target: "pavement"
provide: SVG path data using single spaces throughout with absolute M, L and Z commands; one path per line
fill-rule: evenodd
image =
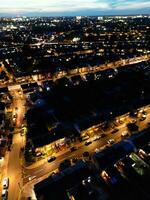
M 150 59 L 150 54 L 146 54 L 148 55 L 145 55 L 128 59 L 120 60 L 106 64 L 104 64 L 97 66 L 93 66 L 89 68 L 89 67 L 78 68 L 73 70 L 70 70 L 68 73 L 64 71 L 64 73 L 60 72 L 60 74 L 54 74 L 53 77 L 42 78 L 38 81 L 52 80 L 52 78 L 55 82 L 55 80 L 66 76 L 66 77 L 70 78 L 68 77 L 79 75 L 83 75 L 89 73 L 94 73 L 100 71 L 107 70 L 105 69 L 113 68 L 115 69 L 119 67 L 123 67 L 130 64 L 138 63 L 144 61 L 146 61 Z M 25 76 L 20 79 L 21 78 L 16 78 L 16 83 L 15 81 L 14 85 L 19 84 L 28 83 L 28 77 L 25 77 Z M 11 84 L 8 82 L 0 84 L 0 87 L 7 87 L 9 85 L 13 85 L 13 81 Z M 30 83 L 37 82 L 37 80 L 33 80 L 35 79 L 31 80 L 30 79 Z M 8 74 L 8 76 L 10 79 L 11 80 L 13 78 L 11 74 Z M 4 71 L 5 69 L 6 73 L 8 73 L 6 69 L 4 67 Z M 39 78 L 41 74 L 38 74 L 38 76 Z M 37 79 L 37 77 L 34 78 Z M 23 82 L 21 81 L 24 80 Z M 8 60 L 7 61 L 8 63 Z
M 24 105 L 24 100 L 20 99 L 20 95 L 17 90 L 12 90 L 14 91 L 11 91 L 13 98 L 13 105 L 12 103 L 13 109 L 13 113 L 14 111 L 17 115 L 16 122 L 13 139 L 13 143 L 10 153 L 9 151 L 9 156 L 7 168 L 7 175 L 9 178 L 9 182 L 10 182 L 9 186 L 8 195 L 8 200 L 19 200 L 20 198 L 19 196 L 22 185 L 22 174 L 21 159 L 21 155 L 20 153 L 21 149 L 24 145 L 25 140 L 23 140 L 23 138 L 20 134 L 20 128 L 22 124 L 24 114 L 25 110 Z M 17 106 L 17 110 L 16 108 Z
M 16 200 L 21 198 L 22 188 L 24 187 L 23 184 L 27 185 L 32 186 L 34 182 L 28 180 L 29 177 L 34 176 L 37 182 L 39 181 L 48 175 L 59 166 L 59 165 L 65 158 L 81 157 L 84 151 L 88 151 L 93 152 L 97 147 L 101 147 L 106 145 L 108 139 L 113 138 L 117 141 L 119 141 L 121 137 L 120 138 L 121 133 L 124 129 L 123 125 L 117 134 L 110 134 L 101 140 L 93 142 L 91 145 L 87 146 L 84 145 L 84 142 L 76 144 L 79 148 L 76 152 L 72 152 L 68 149 L 61 152 L 56 153 L 56 157 L 57 157 L 56 161 L 50 164 L 48 163 L 46 158 L 39 161 L 30 166 L 25 169 L 26 177 L 28 177 L 22 180 L 22 165 L 20 162 L 20 150 L 26 141 L 21 137 L 19 132 L 14 135 L 13 144 L 14 144 L 12 150 L 6 156 L 5 160 L 4 171 L 2 172 L 3 176 L 9 176 L 10 180 L 10 184 L 9 191 L 8 200 Z M 114 63 L 110 63 L 106 65 L 95 66 L 90 69 L 88 67 L 86 72 L 82 72 L 82 68 L 75 73 L 69 75 L 69 77 L 75 75 L 80 74 L 92 73 L 110 68 L 114 68 L 122 66 L 126 66 L 128 64 L 139 62 L 150 59 L 150 55 L 145 55 L 138 57 L 124 60 L 116 61 L 114 65 Z M 13 110 L 15 110 L 15 107 L 18 107 L 17 114 L 18 115 L 16 123 L 16 130 L 18 131 L 23 121 L 23 117 L 25 112 L 25 106 L 24 108 L 25 99 L 21 99 L 21 98 L 17 90 L 12 90 L 13 101 Z M 4 83 L 0 87 L 8 86 L 10 83 Z M 145 126 L 145 122 L 140 122 L 143 129 Z M 7 73 L 7 74 L 11 80 L 11 74 Z M 18 83 L 13 83 L 11 85 L 15 85 Z M 59 75 L 58 78 L 62 78 Z M 51 78 L 47 79 L 51 81 Z M 29 187 L 28 188 L 29 191 Z
M 1 168 L 0 171 L 1 169 L 0 174 L 0 193 L 2 190 L 2 182 L 5 177 L 7 177 L 7 169 L 9 158 L 9 153 L 8 151 L 5 155 L 4 159 L 5 160 L 1 161 L 0 165 L 1 163 L 0 168 Z
M 43 163 L 47 162 L 47 158 L 43 158 L 45 159 L 39 159 L 41 160 L 37 161 L 34 163 L 28 166 L 24 166 L 25 168 L 29 170 L 37 168 L 43 165 Z M 55 155 L 56 157 L 60 157 L 67 153 L 70 153 L 70 147 L 66 147 L 66 149 L 62 151 L 56 152 L 52 155 Z M 77 141 L 79 142 L 73 143 L 75 144 L 71 146 L 76 146 L 78 149 L 82 147 L 86 141 L 81 142 Z M 119 129 L 124 128 L 125 126 L 125 124 L 122 124 L 116 127 Z M 89 140 L 91 139 L 90 137 Z
M 119 129 L 120 130 L 116 133 L 112 134 L 111 132 L 113 129 L 108 130 L 110 131 L 106 131 L 106 137 L 102 138 L 101 139 L 97 141 L 93 141 L 91 145 L 86 146 L 84 145 L 85 141 L 81 143 L 79 143 L 73 146 L 78 146 L 78 150 L 71 152 L 69 148 L 63 151 L 56 154 L 55 153 L 56 159 L 56 160 L 50 163 L 48 163 L 46 158 L 39 161 L 38 161 L 32 165 L 27 167 L 25 170 L 25 174 L 23 179 L 24 189 L 24 190 L 22 194 L 24 197 L 25 195 L 30 196 L 33 186 L 37 183 L 48 177 L 52 172 L 58 169 L 59 165 L 62 161 L 66 159 L 70 159 L 75 157 L 83 159 L 83 155 L 82 157 L 83 152 L 87 151 L 91 153 L 93 153 L 94 152 L 96 148 L 102 148 L 102 149 L 107 146 L 107 143 L 108 139 L 115 139 L 115 142 L 122 140 L 121 133 L 124 131 L 128 130 L 126 126 L 127 123 L 131 122 L 132 117 L 131 119 L 127 114 L 124 115 L 124 123 L 117 126 L 115 127 Z M 138 123 L 140 128 L 139 131 L 143 130 L 147 128 L 148 128 L 148 124 L 150 121 L 150 109 L 149 105 L 139 109 L 143 109 L 147 111 L 147 116 L 146 120 L 136 122 Z M 123 118 L 121 115 L 119 118 Z

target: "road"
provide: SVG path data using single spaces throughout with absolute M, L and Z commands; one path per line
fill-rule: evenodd
M 21 178 L 21 172 L 20 159 L 19 155 L 21 146 L 21 140 L 19 136 L 18 135 L 20 134 L 16 134 L 14 135 L 12 151 L 10 152 L 9 157 L 8 167 L 7 176 L 8 176 L 10 181 L 8 195 L 8 200 L 17 200 L 19 191 L 19 187 L 18 183 L 20 182 Z
M 13 113 L 16 113 L 17 115 L 16 121 L 15 124 L 15 128 L 14 132 L 13 143 L 12 148 L 9 154 L 9 157 L 7 171 L 7 175 L 9 178 L 10 182 L 8 194 L 8 200 L 17 200 L 21 185 L 22 185 L 22 169 L 21 165 L 22 165 L 21 151 L 21 147 L 25 146 L 24 145 L 25 140 L 24 140 L 23 136 L 20 136 L 20 128 L 22 124 L 24 114 L 25 110 L 24 106 L 25 100 L 21 98 L 20 97 L 20 93 L 19 95 L 18 91 L 14 90 L 15 91 L 11 91 L 11 93 L 13 97 Z
M 71 153 L 69 149 L 65 152 L 61 152 L 62 154 L 58 156 L 57 157 L 56 161 L 49 163 L 48 164 L 47 159 L 43 159 L 41 165 L 34 168 L 28 169 L 29 168 L 24 169 L 24 172 L 20 170 L 22 170 L 21 163 L 20 150 L 21 148 L 24 144 L 24 139 L 20 134 L 20 127 L 22 123 L 25 110 L 24 103 L 25 105 L 25 100 L 24 98 L 20 98 L 20 93 L 19 95 L 18 91 L 14 90 L 12 94 L 14 98 L 13 106 L 14 112 L 18 113 L 17 114 L 16 127 L 13 142 L 13 147 L 9 155 L 8 172 L 8 176 L 10 179 L 9 196 L 8 200 L 15 200 L 19 199 L 17 194 L 21 194 L 21 192 L 20 188 L 22 188 L 23 189 L 22 194 L 24 196 L 30 196 L 32 191 L 31 189 L 35 183 L 39 182 L 47 177 L 52 173 L 52 171 L 56 170 L 61 162 L 67 158 L 68 159 L 75 157 L 79 157 L 78 158 L 82 157 L 83 152 L 87 151 L 91 153 L 92 154 L 96 148 L 104 147 L 107 143 L 108 139 L 115 139 L 116 142 L 120 140 L 121 140 L 121 133 L 126 130 L 127 130 L 126 125 L 130 120 L 128 115 L 125 115 L 124 123 L 116 127 L 120 130 L 116 133 L 112 134 L 111 131 L 114 129 L 109 129 L 111 130 L 104 132 L 106 133 L 106 137 L 102 138 L 101 139 L 97 141 L 93 141 L 89 146 L 84 146 L 84 142 L 76 144 L 76 146 L 80 147 L 76 151 L 72 152 Z M 150 109 L 149 105 L 144 107 L 144 110 L 146 110 L 148 114 L 146 120 L 137 122 L 141 130 L 147 127 L 147 123 L 150 122 Z M 34 180 L 29 181 L 29 177 Z M 21 178 L 23 174 L 23 179 L 21 179 Z
M 17 90 L 12 88 L 10 92 L 12 94 L 13 98 L 13 113 L 14 111 L 17 115 L 17 116 L 15 124 L 15 133 L 13 139 L 13 146 L 11 152 L 9 152 L 8 160 L 7 175 L 10 179 L 10 184 L 9 191 L 8 200 L 15 200 L 19 199 L 18 195 L 21 195 L 21 190 L 19 189 L 26 188 L 27 185 L 27 189 L 23 191 L 25 193 L 35 182 L 39 181 L 49 175 L 53 170 L 57 169 L 61 161 L 65 160 L 67 158 L 77 157 L 81 157 L 83 152 L 86 151 L 93 152 L 97 147 L 99 148 L 105 145 L 106 145 L 106 143 L 109 138 L 114 138 L 118 142 L 121 138 L 121 133 L 127 128 L 123 127 L 120 127 L 120 130 L 116 133 L 112 135 L 113 134 L 107 133 L 106 137 L 94 142 L 91 145 L 87 146 L 83 145 L 85 144 L 80 145 L 80 148 L 76 151 L 72 153 L 69 151 L 64 153 L 57 157 L 56 161 L 52 163 L 47 163 L 47 159 L 43 160 L 43 164 L 33 169 L 25 169 L 24 172 L 24 177 L 22 181 L 22 164 L 21 160 L 22 160 L 21 156 L 20 151 L 23 146 L 25 142 L 25 138 L 21 136 L 20 135 L 20 128 L 22 124 L 24 115 L 26 110 L 24 106 L 25 104 L 25 99 L 22 94 L 20 94 Z M 107 65 L 91 67 L 91 69 L 90 69 L 86 67 L 84 72 L 82 72 L 82 68 L 77 71 L 77 72 L 70 75 L 68 76 L 74 76 L 72 75 L 91 73 L 103 70 L 110 68 L 124 66 L 131 63 L 137 62 L 141 62 L 141 61 L 150 59 L 150 55 L 146 55 L 148 56 L 142 56 L 125 60 L 114 62 L 116 63 L 108 63 Z M 18 83 L 10 83 L 8 82 L 3 84 L 2 83 L 0 87 L 19 84 L 19 80 Z M 29 177 L 34 177 L 33 181 L 29 181 Z M 141 122 L 142 126 L 145 127 L 144 122 Z M 56 79 L 61 77 L 62 76 L 57 76 Z M 25 81 L 25 82 L 28 81 L 28 77 Z M 36 83 L 36 80 L 31 81 Z M 8 74 L 9 78 L 11 75 Z M 5 67 L 4 70 L 6 71 Z M 50 79 L 52 78 L 47 78 Z
M 150 59 L 150 54 L 146 54 L 148 55 L 138 56 L 140 57 L 135 57 L 128 59 L 120 60 L 106 64 L 98 65 L 100 66 L 85 67 L 78 68 L 71 70 L 67 71 L 69 72 L 63 71 L 58 72 L 60 73 L 56 73 L 49 77 L 48 76 L 43 78 L 42 74 L 32 75 L 32 77 L 30 76 L 25 76 L 17 78 L 14 77 L 15 81 L 16 80 L 15 84 L 12 80 L 14 78 L 7 72 L 6 68 L 3 67 L 6 74 L 8 74 L 9 80 L 4 82 L 1 81 L 0 86 L 0 88 L 5 87 L 7 87 L 11 85 L 30 83 L 32 82 L 33 83 L 37 82 L 37 80 L 41 81 L 50 80 L 55 80 L 61 78 L 65 76 L 69 78 L 69 77 L 79 75 L 84 75 L 88 73 L 94 73 L 100 71 L 106 70 L 107 69 L 114 68 L 123 67 L 130 64 L 138 63 L 144 61 L 146 61 Z M 8 60 L 7 61 L 8 63 Z
M 57 156 L 56 160 L 50 163 L 47 162 L 47 158 L 42 160 L 42 164 L 34 168 L 28 169 L 27 167 L 24 171 L 24 176 L 23 181 L 24 189 L 23 196 L 28 195 L 29 197 L 29 190 L 31 193 L 31 188 L 33 188 L 34 184 L 37 183 L 46 178 L 54 171 L 59 167 L 59 165 L 63 160 L 68 159 L 74 158 L 74 157 L 83 159 L 83 152 L 87 151 L 92 155 L 97 147 L 102 149 L 107 146 L 107 141 L 110 139 L 114 139 L 116 143 L 117 142 L 121 140 L 122 140 L 121 134 L 123 133 L 121 132 L 127 131 L 129 132 L 126 126 L 126 125 L 133 119 L 128 116 L 126 116 L 124 123 L 116 127 L 120 130 L 119 131 L 113 134 L 111 132 L 113 129 L 110 130 L 105 132 L 106 134 L 106 136 L 97 141 L 93 141 L 91 145 L 85 146 L 84 142 L 78 144 L 75 146 L 79 146 L 78 150 L 71 152 L 70 149 L 62 154 L 58 156 Z M 144 110 L 148 113 L 147 116 L 146 120 L 142 121 L 138 120 L 137 123 L 139 127 L 139 131 L 140 131 L 148 127 L 148 123 L 150 122 L 150 109 L 149 105 L 146 107 L 144 107 Z M 130 133 L 129 133 L 130 135 L 132 134 Z M 31 180 L 28 179 L 31 178 Z
M 40 178 L 40 177 L 57 169 L 59 165 L 62 161 L 66 159 L 70 159 L 75 157 L 79 158 L 82 157 L 83 152 L 87 151 L 91 153 L 93 153 L 96 148 L 98 148 L 106 146 L 108 139 L 112 138 L 115 139 L 116 142 L 120 140 L 121 139 L 121 135 L 122 131 L 127 130 L 125 129 L 127 128 L 123 127 L 115 134 L 111 134 L 111 133 L 106 135 L 105 137 L 100 139 L 101 140 L 93 141 L 91 145 L 86 146 L 83 142 L 82 145 L 76 151 L 72 152 L 68 149 L 68 151 L 61 155 L 57 157 L 56 161 L 54 161 L 50 163 L 47 162 L 47 159 L 44 159 L 42 165 L 36 168 L 32 169 L 26 169 L 26 174 L 28 174 L 24 179 L 24 184 L 28 182 L 29 180 L 29 176 L 36 176 L 36 178 Z
M 112 136 L 112 134 L 108 134 L 105 138 L 101 138 L 99 141 L 95 141 L 91 144 L 88 146 L 83 145 L 79 147 L 79 149 L 73 152 L 71 152 L 68 148 L 68 151 L 61 155 L 56 158 L 56 160 L 50 163 L 47 162 L 47 159 L 44 159 L 42 165 L 36 168 L 32 169 L 26 169 L 25 171 L 25 175 L 23 181 L 23 187 L 24 189 L 22 195 L 24 197 L 28 197 L 34 195 L 33 190 L 34 185 L 39 182 L 46 178 L 54 171 L 58 168 L 60 163 L 66 159 L 70 159 L 76 157 L 74 158 L 79 158 L 83 159 L 82 155 L 83 153 L 83 152 L 87 151 L 91 153 L 93 153 L 96 148 L 104 147 L 107 143 L 107 140 L 111 138 L 113 138 L 115 139 L 115 141 L 119 141 L 121 139 L 120 134 L 121 136 L 121 131 L 125 130 L 125 127 L 122 127 L 119 132 L 113 135 L 113 137 Z M 31 178 L 31 181 L 28 179 Z

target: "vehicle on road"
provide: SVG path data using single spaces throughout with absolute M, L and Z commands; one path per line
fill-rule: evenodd
M 98 148 L 96 148 L 94 152 L 96 153 L 100 152 L 100 149 Z
M 20 136 L 24 136 L 25 134 L 25 129 L 23 128 L 21 128 L 20 132 Z
M 17 118 L 17 113 L 13 113 L 13 118 Z
M 143 110 L 141 110 L 138 112 L 145 116 L 147 115 L 147 112 Z
M 50 156 L 47 160 L 49 162 L 51 162 L 57 159 L 56 158 L 55 156 Z
M 91 142 L 93 141 L 86 141 L 85 144 L 87 146 L 93 143 Z
M 20 90 L 18 90 L 19 95 L 23 94 L 22 93 L 22 91 Z
M 30 176 L 29 178 L 29 182 L 30 181 L 36 178 L 36 176 Z
M 74 146 L 70 148 L 71 153 L 72 152 L 77 150 L 78 148 Z
M 12 119 L 14 126 L 16 122 L 16 118 L 13 118 L 14 119 Z
M 0 157 L 0 161 L 3 161 L 4 159 L 4 157 Z
M 111 133 L 112 134 L 114 134 L 118 132 L 119 130 L 120 129 L 116 128 L 112 130 Z
M 137 121 L 137 120 L 133 118 L 132 120 L 131 118 L 131 123 L 136 123 Z
M 4 189 L 2 191 L 1 199 L 3 200 L 7 200 L 8 196 L 8 190 Z
M 129 133 L 126 131 L 125 131 L 121 133 L 121 137 L 124 137 L 122 138 L 129 136 Z
M 9 178 L 7 177 L 6 176 L 3 180 L 2 184 L 4 189 L 8 189 L 9 185 Z
M 144 121 L 146 118 L 146 116 L 142 116 L 140 119 L 140 121 Z
M 96 141 L 100 139 L 101 137 L 102 136 L 98 135 L 93 137 L 93 141 Z
M 38 157 L 42 156 L 42 152 L 36 152 L 36 157 Z
M 90 138 L 89 135 L 87 135 L 82 137 L 81 136 L 81 141 L 84 141 L 89 139 Z
M 107 145 L 108 143 L 110 145 L 115 143 L 115 140 L 114 139 L 110 139 L 107 141 Z
M 22 124 L 21 127 L 22 128 L 26 127 L 26 125 L 24 124 Z

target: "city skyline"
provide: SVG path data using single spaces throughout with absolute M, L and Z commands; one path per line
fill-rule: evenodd
M 73 2 L 53 0 L 42 3 L 38 0 L 26 0 L 26 4 L 20 0 L 6 0 L 2 2 L 1 1 L 0 27 L 0 183 L 0 200 L 72 200 L 112 200 L 116 199 L 127 200 L 149 200 L 150 194 L 149 186 L 150 182 L 150 50 L 150 14 L 142 13 L 149 9 L 148 4 L 143 2 L 144 11 L 139 9 L 139 4 L 132 5 L 133 1 L 127 3 L 123 0 L 104 2 L 84 0 L 77 0 Z M 125 5 L 128 10 L 124 11 Z M 51 6 L 47 5 L 51 2 Z
M 131 0 L 127 1 L 123 0 L 101 0 L 103 1 L 97 0 L 83 0 L 85 1 L 79 0 L 72 1 L 66 0 L 46 0 L 42 1 L 38 0 L 25 0 L 12 0 L 14 1 L 9 0 L 5 0 L 1 5 L 0 12 L 0 16 L 23 16 L 21 15 L 30 16 L 66 16 L 87 15 L 114 15 L 114 14 L 118 15 L 139 14 L 149 14 L 150 12 L 150 2 L 147 0 Z

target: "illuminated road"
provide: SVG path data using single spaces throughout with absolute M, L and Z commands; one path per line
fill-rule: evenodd
M 68 159 L 75 157 L 80 158 L 78 157 L 82 157 L 83 152 L 88 151 L 93 153 L 96 148 L 99 148 L 105 146 L 107 143 L 108 139 L 112 138 L 116 140 L 114 141 L 119 141 L 121 139 L 121 135 L 122 131 L 126 130 L 126 128 L 124 127 L 120 129 L 121 130 L 117 132 L 119 133 L 113 134 L 109 134 L 105 136 L 107 137 L 101 138 L 101 139 L 97 141 L 93 141 L 92 144 L 91 144 L 87 146 L 83 144 L 83 145 L 79 147 L 79 149 L 73 152 L 70 152 L 69 148 L 68 150 L 69 151 L 63 154 L 58 157 L 57 157 L 56 161 L 54 161 L 50 163 L 47 162 L 47 159 L 44 159 L 42 165 L 36 168 L 32 169 L 26 169 L 26 173 L 30 174 L 25 177 L 27 178 L 24 178 L 24 183 L 27 183 L 29 180 L 29 176 L 36 176 L 36 178 L 38 178 L 45 174 L 50 172 L 58 168 L 59 165 L 63 160 Z
M 13 142 L 13 146 L 11 151 L 9 155 L 8 169 L 7 174 L 9 178 L 10 182 L 9 187 L 8 200 L 17 200 L 19 191 L 19 187 L 18 183 L 20 182 L 21 174 L 20 160 L 19 155 L 20 150 L 21 146 L 21 140 L 19 136 L 19 134 L 15 134 L 14 137 Z
M 20 137 L 20 131 L 19 131 L 22 124 L 24 113 L 25 112 L 24 103 L 25 100 L 20 98 L 20 94 L 17 91 L 13 90 L 15 91 L 11 91 L 11 93 L 13 97 L 13 113 L 15 113 L 17 114 L 16 123 L 16 127 L 14 131 L 13 143 L 12 148 L 9 154 L 8 166 L 7 171 L 7 176 L 9 177 L 10 181 L 8 196 L 8 200 L 17 200 L 18 198 L 19 191 L 22 184 L 21 181 L 21 174 L 22 176 L 21 167 L 21 156 L 20 152 L 21 148 L 24 144 L 24 140 L 23 139 L 21 135 Z
M 19 157 L 20 153 L 20 150 L 23 144 L 23 137 L 18 133 L 14 134 L 13 147 L 9 156 L 8 172 L 8 176 L 10 179 L 9 196 L 8 200 L 17 200 L 20 193 L 20 188 L 24 189 L 23 190 L 22 195 L 25 196 L 30 196 L 31 192 L 32 192 L 31 189 L 36 182 L 39 182 L 48 176 L 53 171 L 57 169 L 59 165 L 63 160 L 68 159 L 75 157 L 79 157 L 78 158 L 82 157 L 83 152 L 87 151 L 91 153 L 92 154 L 96 148 L 99 148 L 104 146 L 107 144 L 107 140 L 111 138 L 115 139 L 116 142 L 120 140 L 121 140 L 121 133 L 126 130 L 127 130 L 126 125 L 130 120 L 130 119 L 127 114 L 127 116 L 124 121 L 125 123 L 122 124 L 116 127 L 120 130 L 117 133 L 113 134 L 111 133 L 112 129 L 110 131 L 106 131 L 106 137 L 102 138 L 101 139 L 97 141 L 93 141 L 89 146 L 85 146 L 84 143 L 85 142 L 79 143 L 75 146 L 79 146 L 79 150 L 72 152 L 70 152 L 69 148 L 68 151 L 62 152 L 61 151 L 62 154 L 58 156 L 57 157 L 56 161 L 49 163 L 48 164 L 47 159 L 43 159 L 41 165 L 34 168 L 28 168 L 24 169 L 24 174 L 22 183 L 21 176 L 22 172 L 21 171 L 21 158 Z M 15 131 L 18 132 L 20 126 L 21 126 L 25 110 L 24 103 L 25 105 L 25 100 L 24 98 L 20 98 L 20 94 L 16 91 L 12 91 L 12 94 L 14 98 L 13 106 L 14 110 L 17 114 L 16 127 Z M 150 122 L 150 107 L 148 106 L 143 109 L 147 111 L 147 116 L 146 120 L 137 122 L 141 130 L 147 127 L 147 123 Z M 34 180 L 29 181 L 29 177 Z M 17 111 L 16 109 L 17 106 Z M 13 196 L 11 195 L 14 194 Z
M 43 164 L 32 169 L 24 169 L 24 175 L 23 184 L 21 179 L 22 175 L 21 159 L 20 152 L 21 148 L 24 144 L 25 140 L 20 134 L 20 128 L 22 124 L 25 111 L 26 111 L 24 106 L 25 102 L 25 97 L 16 90 L 12 90 L 11 93 L 13 97 L 13 110 L 17 115 L 15 124 L 16 128 L 15 129 L 15 133 L 13 139 L 13 144 L 11 152 L 9 152 L 9 157 L 7 171 L 7 175 L 10 179 L 10 183 L 9 190 L 8 200 L 17 200 L 20 193 L 20 190 L 24 184 L 24 189 L 23 193 L 26 193 L 26 191 L 29 191 L 29 187 L 35 183 L 35 181 L 37 182 L 49 175 L 52 171 L 57 169 L 60 163 L 67 158 L 77 157 L 81 157 L 84 151 L 94 152 L 95 149 L 106 145 L 108 139 L 112 138 L 118 141 L 121 139 L 121 134 L 126 128 L 125 126 L 120 128 L 118 132 L 114 134 L 107 133 L 106 137 L 102 138 L 98 141 L 94 141 L 93 143 L 88 146 L 82 144 L 77 151 L 71 153 L 69 150 L 65 152 L 57 157 L 56 161 L 48 164 L 46 159 L 43 160 Z M 135 63 L 150 59 L 150 55 L 142 56 L 125 60 L 121 60 L 114 63 L 109 63 L 106 65 L 102 65 L 89 68 L 89 67 L 82 68 L 68 75 L 66 74 L 67 77 L 73 76 L 79 74 L 93 73 L 99 71 L 111 68 L 115 68 L 129 64 Z M 150 123 L 149 114 L 147 118 L 144 122 L 139 122 L 141 129 L 147 126 L 146 125 L 147 119 Z M 1 84 L 0 88 L 1 87 L 12 85 L 16 85 L 16 83 L 8 83 Z M 58 74 L 54 79 L 60 78 L 64 76 L 64 74 Z M 24 83 L 29 82 L 29 78 L 23 77 L 25 79 Z M 29 177 L 33 178 L 33 180 L 29 182 Z M 43 80 L 49 80 L 52 78 L 46 78 Z M 34 82 L 37 80 L 33 80 L 30 82 Z
M 113 134 L 110 132 L 114 129 L 110 129 L 112 130 L 104 132 L 106 133 L 106 137 L 101 138 L 100 140 L 94 141 L 90 145 L 86 146 L 84 144 L 85 142 L 80 143 L 79 146 L 80 146 L 77 151 L 72 152 L 71 153 L 69 149 L 65 152 L 59 156 L 57 156 L 56 160 L 50 163 L 47 162 L 47 159 L 43 159 L 41 165 L 34 168 L 28 169 L 26 168 L 24 172 L 25 172 L 24 178 L 23 181 L 24 187 L 24 191 L 23 195 L 27 195 L 30 190 L 31 193 L 31 189 L 35 183 L 39 182 L 47 177 L 54 171 L 59 167 L 59 165 L 63 160 L 68 159 L 75 158 L 73 157 L 79 158 L 83 158 L 82 153 L 83 155 L 83 152 L 87 151 L 92 155 L 94 152 L 96 148 L 102 148 L 103 150 L 103 147 L 108 148 L 106 147 L 108 139 L 115 139 L 115 142 L 117 142 L 121 140 L 121 133 L 127 130 L 126 124 L 130 121 L 131 121 L 131 118 L 127 116 L 125 119 L 125 123 L 124 123 L 121 125 L 120 125 L 116 127 L 120 130 L 119 131 Z M 139 131 L 140 131 L 148 127 L 148 123 L 150 122 L 150 107 L 148 106 L 143 109 L 148 113 L 147 116 L 146 120 L 142 121 L 138 120 L 137 123 L 139 127 Z M 29 178 L 33 179 L 30 182 Z
M 68 77 L 79 75 L 83 75 L 89 73 L 94 73 L 100 71 L 101 71 L 112 68 L 124 67 L 127 65 L 128 65 L 141 62 L 144 61 L 146 61 L 150 59 L 150 54 L 146 54 L 148 55 L 145 55 L 137 57 L 132 57 L 134 58 L 120 60 L 106 64 L 104 64 L 97 66 L 87 67 L 83 67 L 71 70 L 68 71 L 68 73 L 65 71 L 61 71 L 58 73 L 53 74 L 52 77 L 43 77 L 41 76 L 42 74 L 35 75 L 27 77 L 26 76 L 19 78 L 15 78 L 16 82 L 17 83 L 13 83 L 11 80 L 11 83 L 9 82 L 10 80 L 7 82 L 1 82 L 0 87 L 6 87 L 10 85 L 13 85 L 26 83 L 30 82 L 31 83 L 37 82 L 37 78 L 40 81 L 51 80 L 55 80 L 66 76 L 66 77 L 70 78 Z M 9 78 L 12 79 L 11 75 L 9 75 Z M 6 69 L 5 70 L 7 73 Z
M 58 168 L 60 163 L 64 160 L 66 159 L 70 159 L 75 157 L 78 158 L 82 157 L 83 152 L 87 151 L 91 153 L 91 152 L 93 153 L 96 148 L 104 147 L 107 143 L 107 141 L 109 138 L 113 138 L 117 141 L 121 140 L 120 139 L 121 132 L 125 130 L 126 128 L 124 127 L 120 129 L 120 131 L 112 136 L 112 134 L 107 135 L 105 138 L 101 138 L 99 141 L 95 141 L 91 144 L 89 146 L 85 146 L 84 144 L 77 150 L 71 153 L 69 149 L 68 152 L 67 152 L 57 157 L 56 160 L 50 163 L 47 162 L 47 159 L 44 159 L 42 165 L 36 168 L 32 169 L 27 169 L 25 170 L 25 174 L 26 174 L 23 181 L 24 185 L 24 190 L 22 195 L 28 197 L 26 196 L 31 196 L 31 192 L 32 192 L 31 188 L 33 188 L 34 184 L 48 177 L 52 172 Z M 30 182 L 29 180 L 29 176 L 32 180 Z

